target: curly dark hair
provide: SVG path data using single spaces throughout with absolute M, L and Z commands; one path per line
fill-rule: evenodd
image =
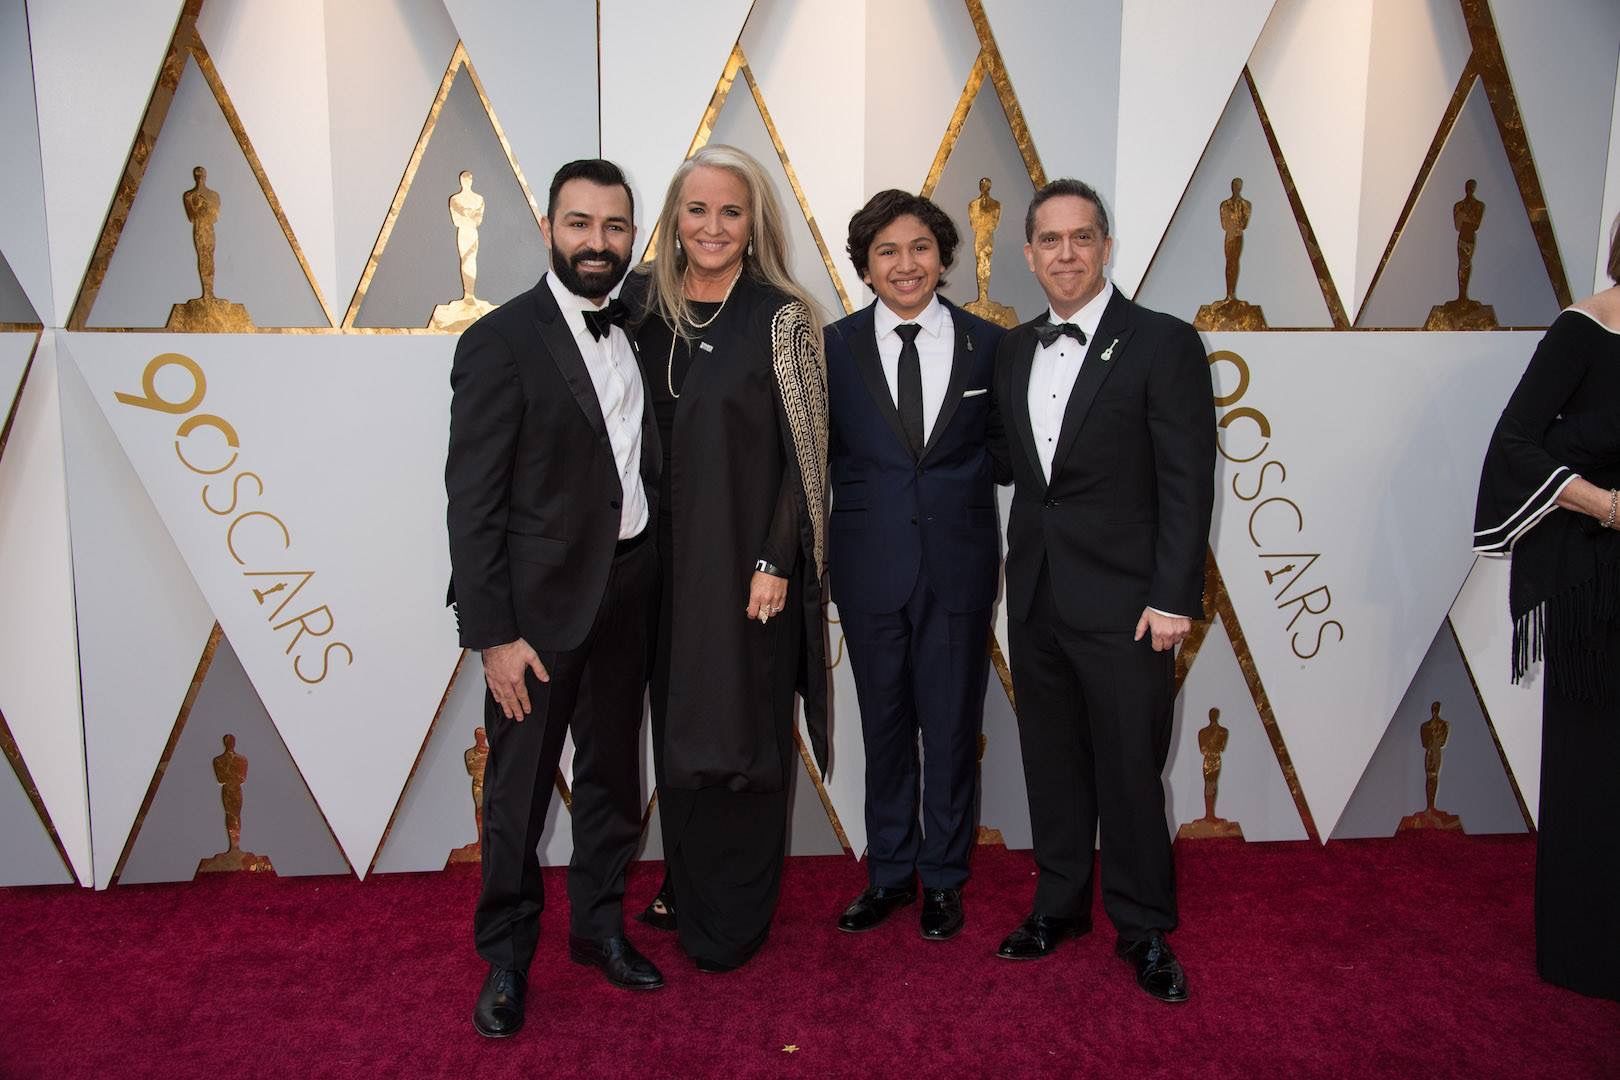
M 952 264 L 959 237 L 958 231 L 949 216 L 930 199 L 898 189 L 887 189 L 874 195 L 850 220 L 846 252 L 859 275 L 864 281 L 869 269 L 868 254 L 877 234 L 901 216 L 913 215 L 932 233 L 937 244 L 942 268 L 948 269 Z M 942 277 L 938 286 L 943 287 L 947 284 Z

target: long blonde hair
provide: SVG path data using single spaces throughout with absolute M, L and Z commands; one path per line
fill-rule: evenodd
M 690 336 L 689 327 L 697 321 L 682 282 L 687 269 L 687 255 L 676 242 L 682 190 L 687 177 L 697 168 L 705 166 L 724 170 L 740 179 L 748 190 L 750 217 L 750 252 L 745 254 L 741 272 L 806 304 L 814 326 L 825 321 L 816 301 L 794 281 L 788 269 L 789 246 L 783 213 L 769 177 L 756 159 L 732 145 L 714 144 L 703 147 L 682 163 L 671 179 L 655 228 L 662 250 L 654 260 L 636 270 L 649 276 L 648 313 L 655 313 L 683 337 Z

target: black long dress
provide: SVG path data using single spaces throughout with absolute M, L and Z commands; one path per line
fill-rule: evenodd
M 825 675 L 820 566 L 825 449 L 825 389 L 813 324 L 802 304 L 744 275 L 724 304 L 696 304 L 693 340 L 681 339 L 655 314 L 635 327 L 665 454 L 658 526 L 663 583 L 651 684 L 655 768 L 666 859 L 682 947 L 694 958 L 729 968 L 745 962 L 765 940 L 777 901 L 785 849 L 790 771 L 799 761 L 793 726 L 795 693 L 804 693 L 806 720 L 818 761 L 826 760 Z M 750 583 L 759 558 L 789 575 L 785 612 L 764 624 L 746 617 Z M 643 291 L 635 278 L 625 289 L 632 312 L 638 309 Z
M 1620 776 L 1620 532 L 1605 529 L 1592 517 L 1556 507 L 1557 494 L 1577 474 L 1602 488 L 1620 487 L 1620 336 L 1578 309 L 1559 315 L 1538 347 L 1494 432 L 1483 470 L 1475 520 L 1475 549 L 1487 555 L 1511 552 L 1510 607 L 1514 623 L 1513 677 L 1516 681 L 1532 661 L 1545 658 L 1543 728 L 1535 897 L 1537 969 L 1545 980 L 1590 995 L 1620 1000 L 1620 831 L 1614 827 L 1616 778 Z

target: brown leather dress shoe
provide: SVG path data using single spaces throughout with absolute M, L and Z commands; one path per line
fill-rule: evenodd
M 1053 952 L 1062 941 L 1088 933 L 1092 927 L 1089 917 L 1064 918 L 1039 914 L 1033 914 L 1004 939 L 998 950 L 998 957 L 1013 960 L 1025 960 L 1043 957 Z
M 909 884 L 901 887 L 872 886 L 865 889 L 846 909 L 839 918 L 837 924 L 839 930 L 850 933 L 859 933 L 874 929 L 889 917 L 895 910 L 913 903 L 917 897 L 914 887 Z
M 523 1026 L 526 989 L 526 975 L 519 970 L 491 966 L 479 994 L 473 1016 L 473 1023 L 479 1034 L 489 1038 L 504 1038 L 515 1034 Z
M 1172 951 L 1164 934 L 1159 931 L 1152 931 L 1146 937 L 1133 941 L 1117 940 L 1116 953 L 1133 967 L 1138 985 L 1148 994 L 1166 1003 L 1182 1003 L 1188 1000 L 1187 982 L 1184 970 Z

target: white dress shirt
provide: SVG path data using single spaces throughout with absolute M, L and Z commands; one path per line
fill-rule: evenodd
M 640 470 L 642 451 L 642 423 L 645 397 L 637 362 L 624 328 L 613 325 L 604 339 L 596 340 L 586 325 L 583 312 L 600 306 L 569 291 L 551 272 L 544 276 L 582 355 L 604 418 L 623 492 L 618 537 L 625 540 L 641 533 L 649 522 L 649 509 Z
M 1049 346 L 1036 345 L 1032 363 L 1028 395 L 1028 405 L 1032 431 L 1045 478 L 1050 483 L 1058 438 L 1074 385 L 1105 310 L 1115 291 L 1111 281 L 1106 281 L 1101 292 L 1066 321 L 1049 308 L 1047 318 L 1053 323 L 1071 322 L 1080 328 L 1087 338 L 1087 345 L 1082 345 L 1067 335 L 1060 336 Z M 1175 618 L 1185 617 L 1153 608 L 1159 614 Z
M 904 342 L 894 329 L 905 322 L 915 322 L 921 329 L 916 338 L 922 383 L 923 438 L 926 444 L 942 406 L 949 383 L 954 356 L 954 324 L 949 312 L 934 295 L 927 306 L 915 319 L 901 319 L 880 299 L 875 303 L 874 324 L 880 360 L 891 395 L 898 409 L 898 363 Z

